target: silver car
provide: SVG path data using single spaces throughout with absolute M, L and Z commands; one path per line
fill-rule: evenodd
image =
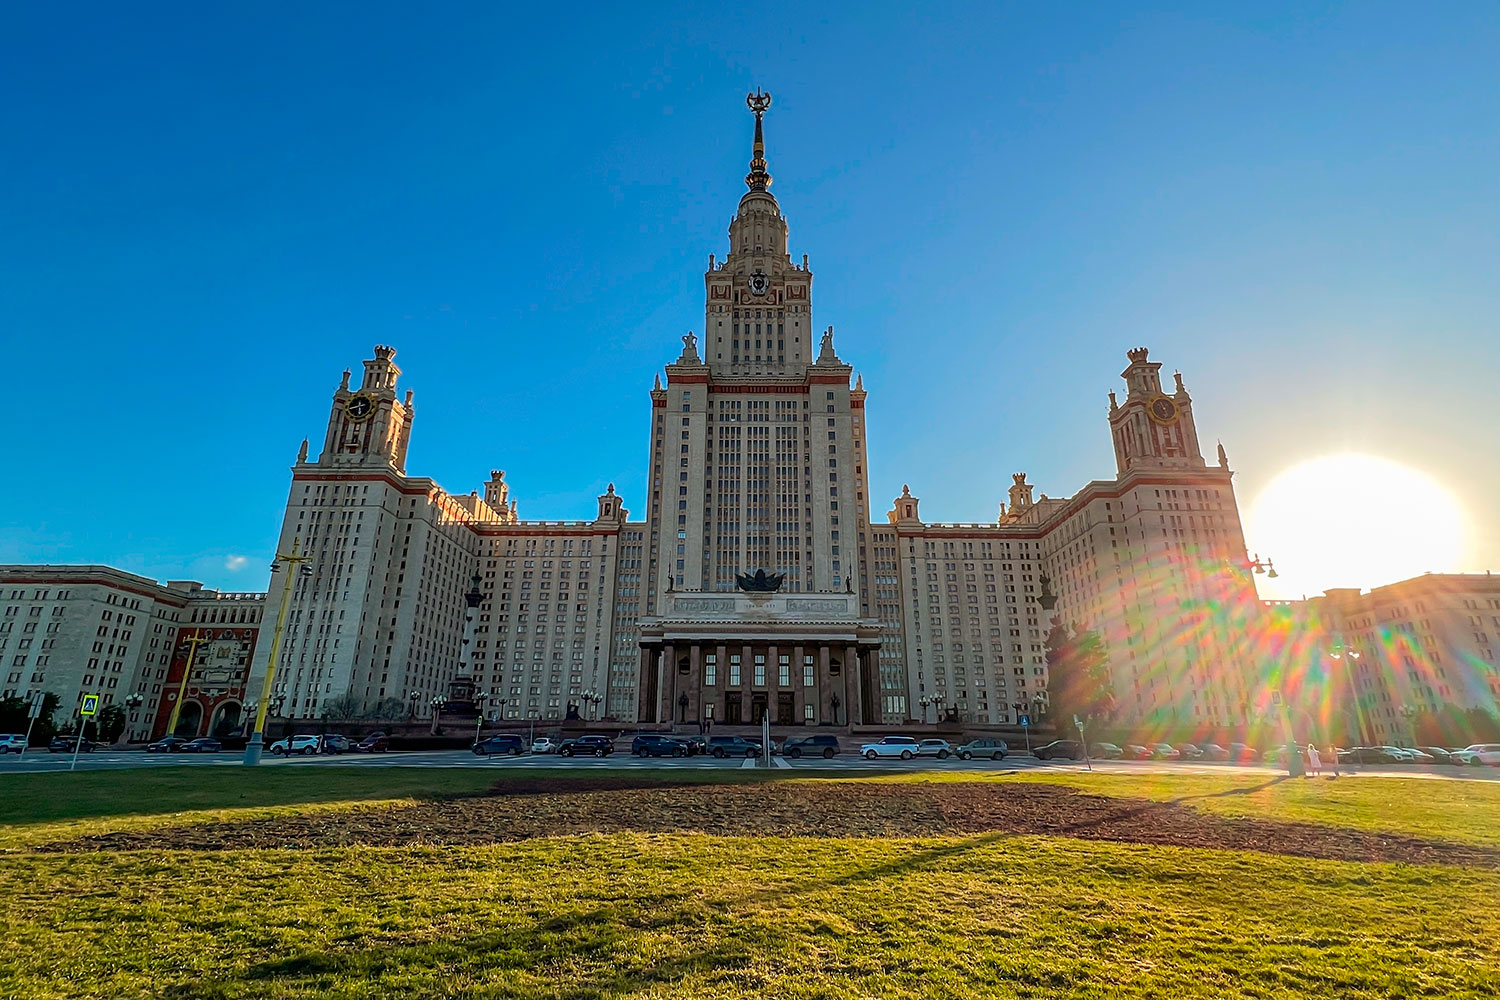
M 916 756 L 934 757 L 941 759 L 945 759 L 953 754 L 953 748 L 946 740 L 934 738 L 920 740 L 916 750 Z

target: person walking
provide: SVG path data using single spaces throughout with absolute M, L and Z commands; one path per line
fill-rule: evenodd
M 1315 744 L 1309 743 L 1306 748 L 1308 759 L 1308 775 L 1315 777 L 1321 775 L 1321 761 L 1318 749 Z

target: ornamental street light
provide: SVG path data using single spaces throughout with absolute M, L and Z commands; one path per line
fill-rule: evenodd
M 482 732 L 482 726 L 484 719 L 484 704 L 493 696 L 484 692 L 478 692 L 472 697 L 477 710 L 476 719 L 476 725 L 475 742 L 478 743 Z
M 1354 705 L 1356 716 L 1357 734 L 1362 745 L 1371 746 L 1373 741 L 1368 730 L 1363 708 L 1363 700 L 1359 687 L 1359 681 L 1356 675 L 1356 668 L 1361 655 L 1358 650 L 1346 645 L 1341 637 L 1336 637 L 1333 648 L 1327 652 L 1330 658 L 1343 664 L 1352 701 Z
M 408 694 L 408 699 L 410 706 L 409 718 L 414 720 L 418 706 L 424 696 L 419 692 L 413 691 Z
M 929 696 L 923 695 L 918 701 L 923 710 L 923 716 L 922 721 L 924 725 L 927 724 L 927 709 L 932 704 L 932 700 Z
M 263 751 L 265 715 L 270 702 L 281 648 L 282 638 L 291 601 L 293 585 L 298 576 L 311 576 L 310 556 L 299 554 L 300 539 L 294 537 L 290 553 L 278 553 L 271 567 L 272 573 L 282 573 L 283 588 L 280 607 L 274 631 L 261 693 L 258 700 L 259 706 L 250 739 L 247 743 L 243 763 L 248 766 L 258 765 Z
M 594 689 L 589 689 L 584 691 L 581 695 L 582 700 L 593 709 L 593 718 L 597 720 L 599 717 L 599 706 L 603 699 L 601 693 Z
M 1397 711 L 1406 722 L 1410 742 L 1414 749 L 1416 745 L 1416 737 L 1414 719 L 1419 715 L 1421 711 L 1418 707 L 1408 704 L 1402 704 Z
M 440 714 L 447 701 L 445 696 L 440 694 L 432 697 L 430 701 L 433 711 L 431 732 L 435 735 L 439 733 L 440 729 Z
M 1246 560 L 1245 567 L 1256 574 L 1266 574 L 1270 580 L 1279 576 L 1274 567 L 1272 560 L 1268 556 L 1263 562 L 1257 552 L 1253 558 Z
M 200 645 L 210 640 L 210 636 L 201 634 L 201 630 L 196 630 L 194 635 L 184 638 L 183 645 L 178 648 L 178 652 L 186 652 L 187 658 L 179 688 L 166 727 L 165 736 L 169 737 L 175 735 L 181 708 L 185 696 L 197 651 Z
M 944 695 L 937 694 L 932 697 L 932 703 L 934 707 L 934 726 L 943 720 L 943 706 L 946 699 Z

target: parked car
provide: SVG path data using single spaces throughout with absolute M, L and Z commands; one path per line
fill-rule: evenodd
M 471 748 L 472 752 L 477 756 L 498 755 L 506 755 L 517 756 L 525 751 L 525 743 L 521 736 L 513 734 L 496 734 L 474 743 Z
M 1411 747 L 1402 747 L 1398 749 L 1404 754 L 1409 762 L 1422 765 L 1428 765 L 1436 763 L 1435 758 L 1430 754 L 1419 748 Z
M 389 751 L 389 738 L 385 732 L 376 732 L 368 735 L 353 747 L 356 752 L 369 753 L 381 753 Z
M 941 759 L 946 759 L 953 754 L 953 747 L 947 740 L 936 738 L 920 739 L 916 752 L 917 756 L 934 757 Z
M 631 753 L 636 756 L 679 756 L 685 754 L 685 743 L 673 736 L 662 734 L 639 734 L 632 739 Z M 654 749 L 661 744 L 666 744 L 668 749 L 663 753 Z M 672 751 L 679 747 L 683 748 L 684 754 L 676 754 Z
M 205 737 L 185 742 L 180 748 L 179 753 L 216 753 L 222 751 L 222 745 L 219 740 Z
M 1417 748 L 1434 758 L 1432 763 L 1442 765 L 1454 765 L 1458 763 L 1454 758 L 1452 752 L 1445 748 L 1430 746 L 1425 746 Z
M 531 753 L 536 754 L 551 754 L 556 753 L 558 744 L 552 738 L 543 736 L 536 739 L 531 746 Z
M 1092 756 L 1099 759 L 1112 760 L 1122 759 L 1124 755 L 1124 749 L 1118 745 L 1107 742 L 1097 742 L 1090 747 Z
M 53 753 L 74 752 L 76 744 L 80 737 L 68 735 L 54 737 L 49 744 L 48 750 Z M 83 738 L 80 751 L 85 753 L 92 752 L 105 744 Z
M 1148 746 L 1137 744 L 1126 744 L 1124 748 L 1124 753 L 1125 759 L 1132 760 L 1145 760 L 1150 759 L 1153 755 L 1153 750 Z
M 799 758 L 804 755 L 820 755 L 826 759 L 831 759 L 840 752 L 840 746 L 836 736 L 829 734 L 819 734 L 810 736 L 788 738 L 783 747 L 783 755 L 792 758 Z
M 761 743 L 752 741 L 736 736 L 716 736 L 710 738 L 708 742 L 709 751 L 713 756 L 721 758 L 732 756 L 755 757 L 762 753 Z
M 23 752 L 26 746 L 26 737 L 22 734 L 0 734 L 0 754 L 13 752 L 19 754 Z
M 912 759 L 916 754 L 918 742 L 915 738 L 907 736 L 887 736 L 878 742 L 863 744 L 860 749 L 861 755 L 867 759 L 875 759 L 881 757 L 898 757 L 902 759 Z
M 1034 748 L 1033 755 L 1042 760 L 1062 758 L 1074 760 L 1083 760 L 1085 756 L 1084 747 L 1080 741 L 1072 740 L 1055 740 L 1049 743 Z
M 1202 759 L 1213 762 L 1225 762 L 1230 760 L 1232 755 L 1230 750 L 1215 743 L 1201 744 Z
M 289 756 L 293 754 L 308 755 L 317 754 L 319 737 L 315 735 L 296 735 L 273 742 L 269 749 L 271 754 Z
M 1500 743 L 1480 743 L 1471 745 L 1460 750 L 1453 751 L 1453 755 L 1459 758 L 1466 764 L 1500 766 Z
M 149 753 L 165 752 L 166 753 L 179 752 L 186 743 L 190 742 L 188 738 L 173 735 L 169 735 L 158 741 L 147 745 L 146 750 Z
M 1288 748 L 1285 744 L 1265 750 L 1262 755 L 1262 762 L 1269 764 L 1285 764 L 1288 753 Z M 1293 748 L 1305 764 L 1307 760 L 1305 744 L 1296 744 Z
M 594 735 L 587 735 L 568 739 L 561 742 L 557 751 L 560 756 L 570 757 L 578 755 L 603 757 L 607 756 L 613 752 L 613 742 L 609 737 Z
M 1204 750 L 1196 745 L 1191 743 L 1181 743 L 1176 748 L 1181 759 L 1195 761 L 1203 759 L 1206 756 Z M 1167 746 L 1165 743 L 1159 746 Z
M 639 750 L 633 750 L 638 756 L 645 757 L 686 757 L 689 751 L 686 741 L 680 739 L 668 737 L 649 741 L 643 744 Z
M 1253 763 L 1260 759 L 1260 755 L 1256 748 L 1244 743 L 1230 743 L 1229 749 L 1230 760 L 1237 763 Z
M 1354 747 L 1339 753 L 1339 763 L 1362 764 L 1389 764 L 1401 762 L 1402 758 L 1392 754 L 1386 747 Z
M 991 738 L 983 738 L 973 740 L 957 748 L 957 755 L 964 760 L 969 760 L 976 757 L 997 760 L 1003 759 L 1008 751 L 1008 744 L 1003 740 Z
M 341 754 L 355 750 L 355 742 L 340 734 L 323 734 L 321 752 L 327 754 Z
M 1164 760 L 1179 760 L 1183 755 L 1181 751 L 1166 743 L 1153 743 L 1151 746 L 1151 755 L 1153 759 Z
M 707 753 L 707 740 L 703 735 L 685 737 L 684 742 L 688 745 L 689 756 Z

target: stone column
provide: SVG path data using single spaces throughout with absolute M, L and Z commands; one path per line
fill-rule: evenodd
M 767 678 L 766 687 L 767 709 L 773 725 L 779 724 L 779 695 L 780 691 L 779 678 L 778 647 L 773 643 L 766 646 L 766 660 Z
M 859 652 L 857 646 L 851 645 L 844 648 L 843 693 L 841 697 L 850 707 L 848 718 L 851 725 L 857 720 L 860 724 L 869 724 L 870 720 L 866 716 L 863 694 L 859 680 Z
M 686 721 L 691 723 L 702 719 L 701 707 L 704 689 L 703 683 L 701 643 L 695 642 L 690 646 L 690 671 L 686 688 L 690 700 Z
M 639 650 L 640 657 L 638 703 L 638 716 L 641 722 L 648 723 L 657 721 L 657 713 L 659 709 L 659 690 L 655 651 L 643 645 Z
M 831 699 L 836 690 L 829 673 L 831 656 L 829 646 L 825 643 L 820 643 L 815 652 L 816 696 L 818 703 L 817 712 L 820 719 L 826 718 L 830 724 L 837 724 L 838 720 L 831 709 Z
M 794 722 L 799 725 L 805 724 L 805 706 L 807 702 L 808 691 L 802 683 L 803 675 L 803 668 L 804 646 L 799 643 L 792 647 L 792 656 L 793 708 Z M 815 722 L 819 721 L 815 705 Z
M 661 698 L 664 709 L 659 720 L 670 723 L 675 721 L 676 715 L 677 674 L 676 651 L 674 644 L 667 644 L 663 646 Z

